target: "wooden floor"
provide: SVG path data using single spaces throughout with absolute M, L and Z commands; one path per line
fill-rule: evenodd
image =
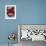
M 12 45 L 15 46 L 46 46 L 46 42 L 38 41 L 32 42 L 31 40 L 25 41 L 27 40 L 21 40 L 19 44 Z M 8 44 L 0 44 L 0 46 L 8 46 Z M 10 46 L 11 46 L 11 45 L 10 44 Z
M 46 42 L 42 41 L 36 41 L 32 42 L 31 40 L 25 41 L 27 40 L 21 40 L 19 46 L 46 46 Z
M 9 44 L 0 44 L 0 46 L 9 46 L 7 45 Z M 10 46 L 18 46 L 18 44 L 13 44 L 15 45 L 9 45 Z

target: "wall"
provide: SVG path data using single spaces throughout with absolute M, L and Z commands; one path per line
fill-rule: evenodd
M 10 31 L 15 32 L 16 32 L 16 35 L 18 31 L 17 28 L 17 24 L 46 24 L 46 0 L 0 0 L 0 44 L 7 44 L 8 42 L 7 35 L 8 37 L 9 32 L 12 32 Z M 16 11 L 17 9 L 16 14 L 17 12 L 16 20 L 6 20 L 4 19 L 5 15 L 5 7 L 6 3 L 8 5 L 9 4 L 13 4 L 11 5 L 16 4 L 16 9 L 17 7 Z M 17 39 L 16 42 L 17 44 Z

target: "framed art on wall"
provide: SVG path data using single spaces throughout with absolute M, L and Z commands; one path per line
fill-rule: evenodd
M 36 25 L 31 24 L 33 25 L 29 24 L 21 24 L 19 25 L 18 26 L 18 39 L 19 37 L 18 41 L 20 42 L 21 40 L 25 40 L 38 41 L 46 41 L 46 25 L 38 25 L 34 24 Z
M 16 19 L 16 5 L 5 5 L 5 19 Z

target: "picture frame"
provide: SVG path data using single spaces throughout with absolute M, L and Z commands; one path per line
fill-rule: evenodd
M 5 5 L 5 19 L 16 19 L 16 5 Z

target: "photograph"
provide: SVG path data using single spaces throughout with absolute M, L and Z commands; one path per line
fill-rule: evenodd
M 18 40 L 20 44 L 20 46 L 26 46 L 28 44 L 30 46 L 32 42 L 45 42 L 46 40 L 46 25 L 37 25 L 33 24 L 35 25 L 31 24 L 33 25 L 29 24 L 19 24 L 18 27 Z
M 5 19 L 16 19 L 16 5 L 5 5 Z

